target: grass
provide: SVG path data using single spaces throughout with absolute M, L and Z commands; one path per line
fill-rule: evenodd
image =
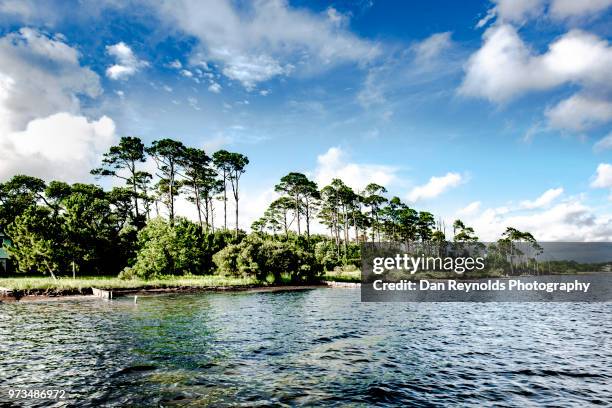
M 85 276 L 74 279 L 70 277 L 59 277 L 55 280 L 48 276 L 17 276 L 0 278 L 0 288 L 6 288 L 21 295 L 32 294 L 61 295 L 91 293 L 91 287 L 110 290 L 128 289 L 126 290 L 147 289 L 182 288 L 236 288 L 254 286 L 271 286 L 272 282 L 260 282 L 253 278 L 237 278 L 214 275 L 166 276 L 149 280 L 139 279 L 124 280 L 111 276 Z M 338 270 L 325 273 L 323 280 L 341 282 L 360 282 L 360 270 Z M 288 276 L 283 276 L 282 284 L 289 284 L 290 280 Z
M 361 282 L 361 271 L 357 269 L 353 270 L 345 270 L 337 269 L 339 270 L 330 271 L 326 272 L 323 279 L 326 281 L 345 282 Z
M 28 276 L 20 277 L 0 278 L 0 287 L 23 292 L 41 291 L 58 292 L 81 292 L 92 287 L 103 289 L 126 289 L 191 287 L 195 288 L 208 287 L 236 287 L 256 285 L 257 280 L 249 278 L 235 278 L 212 275 L 204 276 L 171 276 L 148 280 L 139 279 L 127 280 L 122 280 L 116 277 L 79 277 L 75 279 L 68 277 L 60 277 L 55 281 L 49 277 L 32 277 Z

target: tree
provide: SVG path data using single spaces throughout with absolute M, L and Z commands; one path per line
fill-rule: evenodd
M 213 154 L 213 163 L 219 172 L 221 176 L 223 197 L 224 207 L 224 228 L 227 229 L 227 181 L 228 181 L 231 169 L 231 153 L 226 150 L 219 150 Z
M 510 257 L 511 274 L 514 274 L 514 257 L 517 255 L 523 255 L 523 253 L 520 249 L 515 247 L 514 242 L 526 242 L 535 250 L 537 254 L 541 253 L 542 249 L 533 235 L 528 232 L 524 232 L 512 227 L 507 227 L 505 231 L 502 235 L 502 239 L 498 241 L 499 248 L 509 247 Z
M 349 224 L 349 215 L 357 196 L 352 189 L 342 182 L 342 180 L 335 178 L 329 185 L 324 187 L 321 191 L 321 196 L 322 202 L 319 216 L 324 224 L 329 227 L 333 238 L 334 236 L 338 259 L 340 256 L 340 241 L 343 241 L 344 253 L 345 261 L 348 253 L 348 244 L 349 238 L 348 234 Z M 343 230 L 343 239 L 340 238 L 340 230 Z
M 19 272 L 29 272 L 36 271 L 44 274 L 49 273 L 55 281 L 56 273 L 62 265 L 63 255 L 59 227 L 54 223 L 49 209 L 38 206 L 30 206 L 6 228 L 13 244 L 7 248 L 8 254 L 16 261 Z
M 290 221 L 289 218 L 289 212 L 293 210 L 294 208 L 293 200 L 289 197 L 283 196 L 272 202 L 264 215 L 264 225 L 269 228 L 275 233 L 277 229 L 277 226 L 284 231 L 285 237 L 288 238 L 289 236 L 288 232 L 291 225 L 296 217 L 296 213 Z
M 339 193 L 333 185 L 327 185 L 321 191 L 321 208 L 319 212 L 319 217 L 324 225 L 326 225 L 330 230 L 330 235 L 333 237 L 336 251 L 337 260 L 341 259 L 339 249 L 340 245 L 339 222 L 339 201 L 340 203 Z
M 316 182 L 307 179 L 303 185 L 302 194 L 304 201 L 303 206 L 305 213 L 306 228 L 307 242 L 310 243 L 310 226 L 313 213 L 316 211 L 317 204 L 321 197 L 320 193 L 317 186 Z
M 420 238 L 422 242 L 425 242 L 431 240 L 432 233 L 432 229 L 435 224 L 435 220 L 433 214 L 429 213 L 430 212 L 420 211 L 417 226 L 417 231 Z
M 48 203 L 43 193 L 45 190 L 46 186 L 43 180 L 33 177 L 25 175 L 16 175 L 5 183 L 0 183 L 0 231 L 4 230 L 13 220 L 27 209 L 34 206 L 41 201 Z
M 353 209 L 357 196 L 352 189 L 339 179 L 333 179 L 331 185 L 336 190 L 341 208 L 340 213 L 342 215 L 344 239 L 343 238 L 344 246 L 344 256 L 346 261 L 348 254 L 349 232 L 350 223 L 349 222 L 349 216 Z
M 125 180 L 126 184 L 130 186 L 134 203 L 134 222 L 140 228 L 144 223 L 140 216 L 139 209 L 138 200 L 141 195 L 139 189 L 150 174 L 146 172 L 137 170 L 137 164 L 145 162 L 146 158 L 144 145 L 139 137 L 121 137 L 119 144 L 111 147 L 102 160 L 102 167 L 91 170 L 91 174 L 99 176 L 113 176 Z
M 116 262 L 120 260 L 122 251 L 117 250 L 120 227 L 126 222 L 119 219 L 125 216 L 125 212 L 131 209 L 120 208 L 117 212 L 112 211 L 109 196 L 121 207 L 125 206 L 126 197 L 121 190 L 109 194 L 99 187 L 94 185 L 77 183 L 72 185 L 72 193 L 62 201 L 64 209 L 61 225 L 66 242 L 66 255 L 70 264 L 77 269 L 91 273 L 102 273 L 117 269 Z
M 163 183 L 161 184 L 163 192 L 167 193 L 167 202 L 169 213 L 170 224 L 174 225 L 175 211 L 174 204 L 175 198 L 179 193 L 179 185 L 177 182 L 177 177 L 179 173 L 181 157 L 184 157 L 184 151 L 185 147 L 181 142 L 166 138 L 153 142 L 149 148 L 145 149 L 147 153 L 151 155 L 155 161 L 158 169 L 160 173 L 157 175 Z
M 374 242 L 376 235 L 378 231 L 378 239 L 380 242 L 380 234 L 378 230 L 379 226 L 379 218 L 381 206 L 388 200 L 380 194 L 386 193 L 387 191 L 384 187 L 374 183 L 371 183 L 366 186 L 364 193 L 364 204 L 370 207 L 371 220 L 372 230 L 372 242 Z
M 55 218 L 58 216 L 62 208 L 62 201 L 72 193 L 72 189 L 69 184 L 61 181 L 51 181 L 45 190 L 45 196 L 47 197 L 47 201 L 50 207 L 53 211 L 53 214 Z
M 209 166 L 212 160 L 203 150 L 188 147 L 183 150 L 183 154 L 180 159 L 180 163 L 183 168 L 186 179 L 185 185 L 190 189 L 192 195 L 187 198 L 195 204 L 197 211 L 200 228 L 203 228 L 203 224 L 202 215 L 203 211 L 202 200 L 205 199 L 205 208 L 208 204 L 206 197 L 211 187 L 211 183 L 214 183 L 216 174 Z M 206 226 L 208 229 L 208 218 L 206 213 Z
M 412 241 L 416 240 L 418 233 L 417 228 L 419 216 L 417 211 L 405 205 L 401 210 L 399 214 L 400 233 L 404 241 L 408 243 Z
M 235 202 L 235 230 L 236 236 L 238 235 L 239 223 L 239 181 L 241 176 L 245 171 L 245 169 L 249 162 L 249 159 L 245 156 L 241 154 L 237 153 L 230 153 L 228 158 L 229 172 L 229 178 Z
M 381 209 L 381 214 L 384 219 L 384 223 L 383 224 L 386 230 L 385 232 L 388 239 L 392 241 L 398 241 L 399 237 L 400 229 L 400 215 L 402 210 L 405 206 L 398 197 L 394 197 L 388 202 L 387 206 Z
M 474 229 L 471 227 L 467 227 L 460 219 L 456 219 L 453 224 L 454 240 L 456 242 L 478 242 L 478 237 L 474 235 Z
M 280 182 L 275 187 L 275 191 L 281 193 L 288 195 L 293 200 L 294 212 L 297 218 L 297 232 L 299 236 L 301 233 L 301 224 L 300 215 L 302 212 L 302 201 L 303 195 L 307 194 L 312 187 L 312 183 L 303 173 L 291 172 L 281 178 Z M 316 190 L 316 183 L 315 188 Z

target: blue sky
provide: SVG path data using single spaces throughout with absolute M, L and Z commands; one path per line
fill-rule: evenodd
M 122 135 L 138 135 L 147 142 L 167 136 L 211 151 L 222 147 L 247 154 L 252 162 L 244 178 L 244 227 L 257 217 L 274 197 L 273 186 L 288 171 L 303 171 L 322 184 L 339 175 L 357 190 L 370 180 L 388 185 L 389 195 L 397 195 L 417 209 L 428 209 L 449 223 L 458 215 L 474 225 L 484 239 L 493 239 L 507 224 L 533 231 L 542 240 L 612 240 L 612 93 L 611 2 L 607 0 L 436 1 L 426 2 L 382 1 L 104 1 L 56 2 L 0 0 L 0 181 L 20 172 L 51 179 L 85 180 L 101 154 Z

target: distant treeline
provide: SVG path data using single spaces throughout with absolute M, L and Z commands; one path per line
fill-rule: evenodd
M 349 265 L 360 266 L 359 243 L 389 241 L 441 244 L 448 240 L 446 226 L 430 212 L 413 209 L 396 197 L 387 198 L 385 187 L 371 183 L 358 192 L 338 178 L 321 188 L 304 174 L 293 172 L 281 178 L 275 189 L 280 195 L 252 225 L 250 235 L 239 229 L 240 180 L 250 160 L 243 154 L 220 150 L 209 155 L 204 150 L 185 146 L 179 141 L 168 139 L 157 140 L 147 147 L 138 137 L 124 137 L 105 154 L 100 167 L 92 170 L 94 176 L 119 179 L 123 185 L 106 191 L 98 185 L 56 181 L 48 182 L 26 175 L 17 175 L 0 185 L 0 226 L 13 269 L 18 272 L 58 275 L 112 275 L 149 277 L 170 274 L 220 274 L 236 276 L 255 276 L 260 280 L 302 282 L 316 280 L 323 271 Z M 514 243 L 521 242 L 539 248 L 533 235 L 509 227 L 498 242 L 501 264 L 519 265 L 520 254 Z M 473 243 L 479 241 L 473 229 L 457 219 L 452 226 L 452 242 Z M 197 221 L 192 221 L 176 215 L 176 201 L 180 195 L 194 205 Z M 312 234 L 312 226 L 317 221 L 326 227 L 328 235 Z M 152 174 L 143 170 L 148 156 L 156 163 L 157 170 Z M 233 202 L 233 226 L 228 226 L 228 200 Z M 215 225 L 215 212 L 223 212 L 223 224 Z

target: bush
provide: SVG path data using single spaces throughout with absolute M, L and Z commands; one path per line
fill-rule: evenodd
M 329 240 L 323 240 L 325 241 L 318 242 L 315 246 L 315 256 L 318 263 L 321 264 L 325 271 L 331 271 L 342 263 L 338 259 L 337 254 L 336 247 L 333 241 Z
M 214 265 L 212 259 L 214 253 L 224 248 L 229 243 L 239 242 L 244 235 L 235 237 L 228 231 L 218 231 L 214 233 L 206 234 L 199 225 L 183 218 L 176 218 L 174 228 L 165 220 L 159 218 L 150 221 L 138 234 L 138 249 L 134 265 L 123 270 L 120 277 L 127 279 L 138 277 L 147 279 L 163 275 L 212 274 L 214 270 Z
M 283 281 L 283 276 L 287 276 L 292 283 L 303 283 L 315 281 L 319 276 L 321 269 L 313 254 L 301 248 L 295 243 L 287 241 L 264 240 L 254 233 L 238 244 L 230 245 L 214 255 L 213 259 L 218 269 L 218 273 L 229 276 L 244 277 L 254 277 L 260 281 L 268 280 L 278 283 Z

